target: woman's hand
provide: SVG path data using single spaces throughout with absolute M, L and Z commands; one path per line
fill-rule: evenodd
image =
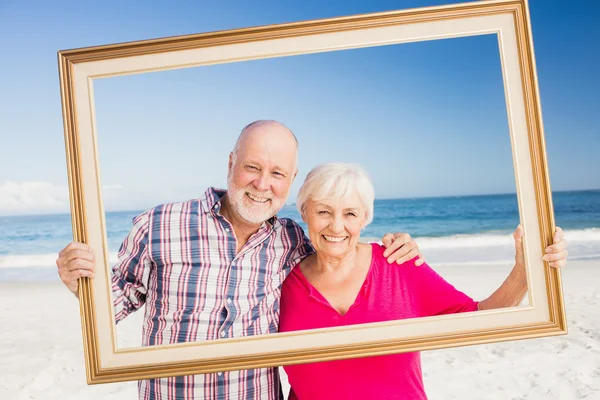
M 560 227 L 557 227 L 553 239 L 553 244 L 547 247 L 543 260 L 549 262 L 550 267 L 562 267 L 566 266 L 568 253 L 567 246 L 567 242 L 564 238 L 564 233 Z M 523 235 L 523 229 L 521 225 L 519 225 L 513 234 L 515 245 L 515 257 L 516 265 L 525 265 L 522 241 Z

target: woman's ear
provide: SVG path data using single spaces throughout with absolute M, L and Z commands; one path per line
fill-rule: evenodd
M 306 209 L 304 206 L 302 209 L 301 215 L 303 222 L 307 223 L 308 225 L 306 214 Z
M 364 230 L 367 225 L 368 225 L 367 220 L 368 222 L 368 213 L 369 212 L 365 211 L 364 216 L 364 218 L 361 224 L 361 230 Z

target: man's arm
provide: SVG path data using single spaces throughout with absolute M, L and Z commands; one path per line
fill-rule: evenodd
M 150 237 L 149 230 L 150 222 L 149 213 L 147 212 L 134 218 L 132 229 L 122 243 L 118 255 L 118 262 L 112 267 L 112 287 L 115 317 L 116 323 L 123 319 L 128 315 L 137 310 L 145 303 L 150 273 L 153 267 L 149 253 L 149 245 Z
M 286 264 L 292 269 L 302 260 L 315 252 L 315 250 L 310 240 L 305 233 L 301 226 L 291 219 L 283 218 L 280 220 L 284 225 L 285 242 L 290 246 L 287 256 Z
M 148 285 L 148 281 L 152 264 L 148 256 L 149 216 L 145 213 L 135 218 L 132 230 L 123 242 L 119 251 L 119 258 L 117 263 L 112 269 L 112 277 L 111 282 L 113 293 L 113 305 L 115 309 L 116 321 L 118 322 L 132 312 L 140 308 L 144 303 Z M 77 242 L 72 242 L 61 251 L 57 260 L 58 273 L 63 283 L 78 298 L 78 278 L 83 277 L 95 278 L 95 257 L 89 245 Z

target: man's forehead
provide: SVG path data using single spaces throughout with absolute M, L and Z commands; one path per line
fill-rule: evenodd
M 295 167 L 295 163 L 287 157 L 279 157 L 278 156 L 279 160 L 275 160 L 271 158 L 255 156 L 253 157 L 249 155 L 246 157 L 242 157 L 239 161 L 245 164 L 254 164 L 275 170 L 276 169 L 284 171 L 292 171 Z

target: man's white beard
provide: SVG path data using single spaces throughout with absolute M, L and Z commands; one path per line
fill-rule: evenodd
M 235 185 L 230 177 L 228 177 L 228 198 L 233 211 L 246 221 L 253 224 L 261 224 L 275 215 L 283 204 L 279 205 L 272 192 L 258 193 L 253 188 L 241 188 Z M 244 205 L 244 201 L 253 201 L 247 198 L 247 192 L 254 196 L 264 198 L 269 198 L 268 204 L 268 208 L 257 204 L 256 207 L 248 207 Z

